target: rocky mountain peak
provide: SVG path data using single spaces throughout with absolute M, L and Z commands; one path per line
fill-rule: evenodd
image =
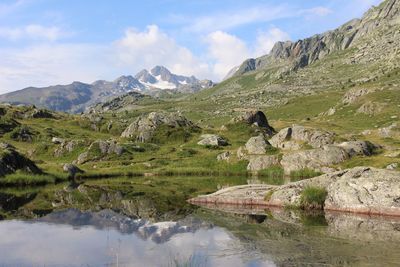
M 253 71 L 275 65 L 282 65 L 281 72 L 296 70 L 307 66 L 321 59 L 334 52 L 346 49 L 362 43 L 364 39 L 375 38 L 371 36 L 381 31 L 390 31 L 390 27 L 400 24 L 400 0 L 386 0 L 377 7 L 373 7 L 368 11 L 364 15 L 361 19 L 354 19 L 344 24 L 337 29 L 320 34 L 317 34 L 311 37 L 294 42 L 290 41 L 276 43 L 269 54 L 258 58 L 246 60 L 241 66 L 235 68 L 238 70 L 232 75 L 226 77 L 241 75 L 247 72 Z

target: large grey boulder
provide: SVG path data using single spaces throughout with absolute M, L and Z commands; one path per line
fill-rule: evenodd
M 245 147 L 247 151 L 248 154 L 253 155 L 261 155 L 266 154 L 267 150 L 268 147 L 271 146 L 262 134 L 258 135 L 260 136 L 252 137 L 250 138 L 245 145 Z
M 150 141 L 153 136 L 155 132 L 160 126 L 165 125 L 172 127 L 190 127 L 195 125 L 179 113 L 155 112 L 150 113 L 139 117 L 125 129 L 121 136 L 127 138 L 134 138 L 140 142 L 146 142 Z
M 301 151 L 285 154 L 280 162 L 284 169 L 285 173 L 289 174 L 294 171 L 305 169 L 311 169 L 317 171 L 326 172 L 332 170 L 329 167 L 332 165 L 338 164 L 350 158 L 350 156 L 344 148 L 333 146 L 323 146 L 325 147 L 309 150 Z
M 395 214 L 400 215 L 400 173 L 395 171 L 377 169 L 366 167 L 358 167 L 344 172 L 340 178 L 333 182 L 327 187 L 328 195 L 325 202 L 325 208 L 327 209 L 344 211 L 394 215 Z M 325 179 L 330 179 L 328 175 Z
M 202 140 L 201 140 L 197 143 L 198 145 L 207 146 L 227 146 L 228 144 L 228 142 L 223 138 L 217 135 L 213 134 L 206 134 L 201 136 Z
M 254 172 L 262 170 L 275 166 L 279 165 L 279 157 L 276 155 L 252 155 L 254 156 L 249 156 L 249 163 L 246 170 Z
M 285 128 L 281 130 L 269 140 L 270 144 L 275 147 L 285 150 L 297 150 L 301 148 L 301 144 L 305 143 L 315 148 L 320 148 L 326 145 L 334 143 L 335 134 L 331 132 L 311 128 L 307 128 L 299 125 L 293 125 L 293 126 Z
M 375 151 L 378 147 L 370 142 L 368 141 L 363 141 L 357 140 L 359 141 L 350 141 L 341 143 L 337 145 L 337 146 L 341 147 L 346 150 L 346 151 L 351 157 L 357 155 L 371 156 Z

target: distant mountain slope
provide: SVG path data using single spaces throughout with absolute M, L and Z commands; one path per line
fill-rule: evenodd
M 386 0 L 379 6 L 371 9 L 360 19 L 354 19 L 346 23 L 337 29 L 294 42 L 290 41 L 276 43 L 269 54 L 258 58 L 247 59 L 243 64 L 235 68 L 228 73 L 227 78 L 244 74 L 245 73 L 257 70 L 267 69 L 273 66 L 280 67 L 280 73 L 299 69 L 307 66 L 337 51 L 343 50 L 356 47 L 359 41 L 372 34 L 376 30 L 385 28 L 389 31 L 389 28 L 399 24 L 400 20 L 400 2 L 397 0 Z M 375 52 L 380 53 L 384 51 L 383 50 Z
M 145 69 L 134 76 L 122 76 L 113 81 L 107 81 L 101 80 L 88 84 L 80 82 L 74 82 L 68 85 L 58 85 L 40 88 L 30 87 L 17 91 L 5 94 L 0 96 L 0 102 L 5 102 L 13 104 L 30 104 L 58 111 L 70 112 L 74 113 L 83 111 L 88 107 L 125 94 L 134 91 L 145 94 L 158 95 L 160 90 L 167 90 L 173 93 L 179 92 L 186 93 L 192 93 L 214 86 L 213 82 L 209 80 L 199 80 L 193 76 L 189 77 L 173 74 L 167 68 L 160 66 L 156 66 L 149 72 Z
M 270 54 L 254 59 L 248 59 L 237 69 L 233 75 L 216 86 L 202 91 L 190 97 L 198 102 L 203 108 L 206 103 L 211 102 L 214 111 L 218 110 L 219 114 L 228 115 L 234 108 L 255 108 L 266 109 L 286 104 L 294 98 L 304 95 L 311 95 L 323 91 L 331 90 L 341 92 L 354 87 L 364 87 L 377 86 L 374 82 L 379 80 L 383 81 L 389 77 L 397 76 L 400 71 L 400 0 L 385 0 L 378 7 L 373 7 L 360 19 L 355 19 L 334 30 L 295 42 L 279 42 L 275 45 Z M 398 88 L 396 84 L 392 84 L 391 88 L 385 87 L 384 89 Z

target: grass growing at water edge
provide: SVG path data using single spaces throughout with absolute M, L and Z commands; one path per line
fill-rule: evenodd
M 325 188 L 319 187 L 310 186 L 305 188 L 304 189 L 301 194 L 300 201 L 300 208 L 305 209 L 323 209 L 325 200 L 327 195 L 327 192 Z

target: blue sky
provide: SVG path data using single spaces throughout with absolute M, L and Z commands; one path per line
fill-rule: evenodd
M 360 17 L 370 6 L 379 4 L 382 0 L 309 0 L 305 1 L 283 0 L 255 0 L 251 1 L 237 0 L 188 0 L 184 1 L 168 0 L 149 1 L 71 0 L 0 0 L 0 93 L 16 90 L 28 86 L 41 86 L 69 83 L 76 80 L 91 82 L 98 79 L 112 80 L 121 75 L 134 74 L 144 68 L 150 68 L 155 65 L 164 65 L 179 74 L 193 75 L 218 81 L 233 67 L 249 57 L 256 57 L 268 53 L 274 42 L 282 40 L 295 40 L 332 29 L 355 17 Z

